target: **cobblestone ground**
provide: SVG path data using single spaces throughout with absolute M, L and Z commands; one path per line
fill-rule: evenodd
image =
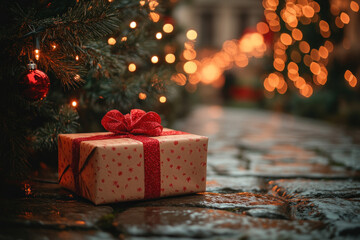
M 27 183 L 30 189 L 27 196 L 7 198 L 0 197 L 0 239 L 188 239 L 195 238 L 218 239 L 360 239 L 360 132 L 346 130 L 325 123 L 262 111 L 226 108 L 215 106 L 203 106 L 197 108 L 191 115 L 177 124 L 176 128 L 188 132 L 209 136 L 208 168 L 207 191 L 199 194 L 148 201 L 96 206 L 57 186 L 55 178 L 32 180 Z

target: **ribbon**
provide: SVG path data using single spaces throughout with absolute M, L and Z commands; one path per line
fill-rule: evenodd
M 144 151 L 144 161 L 145 191 L 144 198 L 147 199 L 160 197 L 161 182 L 160 161 L 160 147 L 158 139 L 151 138 L 148 136 L 160 136 L 185 134 L 184 132 L 178 131 L 170 131 L 162 132 L 161 119 L 157 113 L 153 112 L 148 112 L 138 109 L 134 109 L 128 114 L 124 115 L 117 110 L 111 110 L 102 119 L 101 123 L 105 129 L 111 132 L 110 134 L 79 138 L 73 140 L 72 145 L 72 158 L 71 165 L 67 166 L 59 178 L 59 182 L 70 166 L 73 172 L 75 188 L 75 192 L 80 195 L 81 191 L 79 180 L 79 176 L 87 163 L 86 161 L 81 168 L 79 170 L 80 148 L 81 142 L 85 141 L 111 139 L 122 138 L 130 138 L 142 142 Z

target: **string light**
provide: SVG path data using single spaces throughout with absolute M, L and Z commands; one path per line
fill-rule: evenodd
M 160 15 L 159 14 L 154 12 L 150 12 L 149 15 L 150 19 L 154 22 L 158 22 L 160 19 Z
M 348 14 L 344 12 L 343 11 L 340 15 L 340 19 L 344 24 L 348 24 L 350 22 L 350 18 Z
M 112 37 L 111 36 L 108 40 L 108 44 L 111 45 L 115 45 L 116 43 L 116 39 Z
M 138 2 L 141 4 L 139 5 L 144 6 L 145 5 L 145 1 L 143 0 L 142 0 Z
M 164 23 L 163 30 L 165 33 L 171 33 L 172 32 L 174 28 L 172 24 L 168 23 L 166 23 L 165 25 Z
M 78 103 L 76 100 L 73 100 L 71 103 L 72 108 L 73 107 L 77 107 Z
M 189 74 L 192 74 L 196 72 L 197 68 L 197 67 L 196 63 L 192 61 L 189 61 L 185 63 L 183 67 L 184 71 Z
M 155 64 L 156 62 L 157 64 L 159 60 L 158 56 L 152 56 L 151 61 L 151 62 Z
M 136 65 L 133 63 L 131 63 L 128 65 L 128 69 L 131 73 L 132 72 L 136 71 Z
M 197 37 L 197 32 L 195 30 L 191 29 L 192 30 L 188 30 L 186 34 L 186 37 L 190 40 L 195 40 Z
M 34 51 L 35 55 L 35 59 L 38 60 L 39 60 L 40 52 L 40 50 L 39 49 L 35 49 Z
M 357 2 L 353 1 L 351 1 L 350 6 L 351 10 L 355 12 L 358 12 L 359 10 L 359 6 Z
M 52 47 L 54 51 L 57 47 L 54 43 L 52 46 Z
M 137 23 L 134 21 L 133 21 L 129 24 L 130 28 L 134 29 L 135 27 L 136 29 Z
M 77 74 L 74 76 L 74 80 L 77 81 L 81 79 L 80 75 Z
M 138 94 L 139 99 L 144 100 L 148 97 L 147 96 L 145 93 L 141 92 L 140 91 L 139 96 Z
M 161 96 L 159 99 L 160 104 L 161 103 L 165 103 L 167 100 L 168 99 L 164 96 Z
M 165 61 L 170 64 L 175 62 L 176 58 L 174 54 L 170 53 L 165 56 Z
M 79 56 L 77 55 L 76 54 L 75 60 L 78 61 L 79 60 Z
M 127 41 L 127 37 L 125 36 L 121 38 L 121 40 L 122 42 Z
M 156 39 L 160 40 L 162 37 L 162 33 L 161 32 L 157 32 L 155 36 L 156 38 Z

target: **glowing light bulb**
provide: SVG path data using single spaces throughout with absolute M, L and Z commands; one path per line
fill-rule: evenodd
M 174 54 L 170 53 L 165 56 L 165 61 L 170 64 L 175 62 L 176 58 Z
M 152 56 L 151 61 L 151 62 L 155 64 L 155 62 L 156 64 L 159 60 L 158 56 Z
M 134 21 L 132 21 L 129 26 L 131 26 L 129 27 L 133 29 L 136 28 L 137 24 L 135 21 Z
M 155 38 L 160 40 L 162 38 L 162 34 L 163 33 L 160 32 L 156 33 L 155 37 L 157 37 Z
M 108 44 L 111 45 L 115 45 L 116 43 L 116 39 L 112 37 L 111 36 L 108 40 Z
M 195 40 L 197 37 L 197 32 L 195 30 L 191 29 L 192 30 L 188 30 L 186 34 L 186 37 L 190 40 Z
M 121 40 L 122 42 L 127 41 L 127 37 L 125 36 L 121 38 Z
M 174 28 L 172 24 L 168 23 L 166 23 L 165 25 L 164 23 L 163 30 L 165 33 L 171 33 L 172 32 Z
M 161 103 L 165 103 L 167 100 L 168 99 L 164 96 L 161 96 L 159 99 L 160 104 Z
M 183 67 L 184 71 L 189 74 L 192 74 L 196 72 L 197 68 L 197 67 L 196 63 L 192 61 L 189 61 L 185 63 Z
M 57 47 L 54 43 L 52 46 L 52 47 L 54 51 Z
M 73 107 L 77 107 L 78 103 L 76 100 L 73 100 L 71 103 L 72 108 Z
M 145 93 L 141 92 L 140 91 L 139 96 L 138 94 L 139 99 L 144 100 L 148 97 L 147 96 Z
M 131 73 L 132 72 L 136 71 L 136 65 L 133 63 L 131 63 L 128 65 L 128 69 Z
M 76 54 L 75 60 L 78 61 L 79 60 L 79 56 L 77 55 Z
M 35 59 L 38 60 L 39 60 L 40 52 L 40 50 L 39 49 L 35 49 L 34 51 L 35 55 Z

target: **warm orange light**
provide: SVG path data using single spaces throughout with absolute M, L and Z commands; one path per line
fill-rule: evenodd
M 174 28 L 172 24 L 168 23 L 166 23 L 165 25 L 164 23 L 163 30 L 165 33 L 171 33 L 172 32 Z
M 196 72 L 197 68 L 197 67 L 196 63 L 192 61 L 189 61 L 185 63 L 183 67 L 184 71 L 189 74 L 192 74 Z
M 116 43 L 116 39 L 112 37 L 111 36 L 108 40 L 108 44 L 111 45 L 115 45 Z
M 283 71 L 285 67 L 285 65 L 284 61 L 280 58 L 275 58 L 273 64 L 274 68 L 278 71 Z
M 326 21 L 322 20 L 319 22 L 319 27 L 321 31 L 328 32 L 329 30 L 329 25 Z
M 206 65 L 202 67 L 201 72 L 201 81 L 205 84 L 210 84 L 217 80 L 221 76 L 222 72 L 222 71 L 218 66 L 213 63 L 208 63 L 210 64 L 204 64 Z
M 191 29 L 192 30 L 188 30 L 186 34 L 186 37 L 190 40 L 195 40 L 197 37 L 197 32 L 196 31 Z
M 349 81 L 352 75 L 353 75 L 351 71 L 350 70 L 346 70 L 344 74 L 344 78 L 348 81 Z
M 58 47 L 55 45 L 56 44 L 52 45 L 53 50 L 54 50 Z
M 318 75 L 320 74 L 321 70 L 321 68 L 319 64 L 315 62 L 312 62 L 310 65 L 310 69 L 313 74 Z
M 300 77 L 298 77 L 295 82 L 295 87 L 298 87 L 296 88 L 301 89 L 305 87 L 306 85 L 306 80 L 305 82 L 304 78 Z
M 315 12 L 313 8 L 311 6 L 307 5 L 306 5 L 302 7 L 302 11 L 304 16 L 308 18 L 312 18 L 313 17 Z
M 336 26 L 339 28 L 343 28 L 344 27 L 344 23 L 341 21 L 340 17 L 336 17 L 335 22 Z
M 288 87 L 287 86 L 286 82 L 283 82 L 283 83 L 282 87 L 277 89 L 277 91 L 281 94 L 285 94 L 287 90 Z
M 310 53 L 311 58 L 316 61 L 319 61 L 320 60 L 320 56 L 318 50 L 314 49 L 312 49 Z
M 140 0 L 139 2 L 141 6 L 144 6 L 145 4 L 145 0 Z
M 327 58 L 329 53 L 328 52 L 327 48 L 323 46 L 320 46 L 319 50 L 319 54 L 321 58 L 326 59 Z
M 290 35 L 286 33 L 282 33 L 280 36 L 280 41 L 285 45 L 291 45 L 292 41 L 292 39 Z
M 271 84 L 270 86 L 269 79 L 267 78 L 266 77 L 263 84 L 265 89 L 269 92 L 270 92 L 274 91 L 275 87 L 274 88 Z
M 343 11 L 340 15 L 340 19 L 344 24 L 348 24 L 350 22 L 350 18 L 348 14 L 344 12 Z
M 165 61 L 170 64 L 175 62 L 176 58 L 174 54 L 170 53 L 165 56 Z
M 308 53 L 310 50 L 310 46 L 307 42 L 303 41 L 302 40 L 299 44 L 299 48 L 301 52 L 306 53 Z
M 268 79 L 270 86 L 274 87 L 275 88 L 279 83 L 279 76 L 274 73 L 270 73 L 268 77 Z
M 121 38 L 121 40 L 122 42 L 127 41 L 127 37 L 125 36 Z
M 151 62 L 155 64 L 155 62 L 156 64 L 159 60 L 158 56 L 152 56 L 151 61 Z
M 35 59 L 38 60 L 39 60 L 40 54 L 40 50 L 39 49 L 35 49 L 34 51 L 35 55 Z
M 79 81 L 81 79 L 80 75 L 76 74 L 75 73 L 74 79 L 75 81 Z
M 327 41 L 325 41 L 324 45 L 328 51 L 329 53 L 333 51 L 333 46 L 334 48 L 332 41 L 331 43 L 328 39 Z
M 158 22 L 160 19 L 160 15 L 158 13 L 154 12 L 150 12 L 149 14 L 149 18 L 154 22 Z
M 248 64 L 248 56 L 247 58 L 246 54 L 239 54 L 235 56 L 234 61 L 235 59 L 235 64 L 239 67 L 246 67 Z
M 128 65 L 128 69 L 131 73 L 132 72 L 136 71 L 136 65 L 133 63 L 131 63 Z
M 353 1 L 351 1 L 350 6 L 351 10 L 355 12 L 358 12 L 359 10 L 359 6 L 357 2 Z
M 75 60 L 78 61 L 79 60 L 79 56 L 77 55 L 76 54 Z
M 157 32 L 155 36 L 156 38 L 156 39 L 160 40 L 162 37 L 162 33 L 161 32 Z
M 193 49 L 185 49 L 183 53 L 184 58 L 187 60 L 192 60 L 196 58 L 196 51 Z
M 264 22 L 259 22 L 258 24 L 257 22 L 256 28 L 259 33 L 265 35 L 263 34 L 267 34 L 269 32 L 269 28 L 267 24 Z
M 140 91 L 139 96 L 138 94 L 139 99 L 144 100 L 148 97 L 147 96 L 145 93 L 141 92 Z
M 137 23 L 134 21 L 133 21 L 129 24 L 130 28 L 134 29 L 135 27 L 136 29 Z
M 295 40 L 299 41 L 303 38 L 303 34 L 302 33 L 299 29 L 296 28 L 292 30 L 292 36 Z
M 353 78 L 349 81 L 349 85 L 352 87 L 355 87 L 357 84 L 357 79 L 354 75 Z
M 159 99 L 160 104 L 161 103 L 165 103 L 167 100 L 168 99 L 164 96 L 161 96 Z
M 72 107 L 76 107 L 78 104 L 79 103 L 75 100 L 74 99 L 71 103 Z
M 174 74 L 171 76 L 171 80 L 173 81 L 177 84 L 181 86 L 184 86 L 186 84 L 187 80 L 187 79 L 185 75 L 181 73 L 176 73 L 178 74 Z
M 296 74 L 299 70 L 298 66 L 297 64 L 293 62 L 289 62 L 287 68 L 289 73 L 290 72 L 292 74 Z
M 155 10 L 155 9 L 159 4 L 156 0 L 153 0 L 149 1 L 149 9 L 153 11 Z

